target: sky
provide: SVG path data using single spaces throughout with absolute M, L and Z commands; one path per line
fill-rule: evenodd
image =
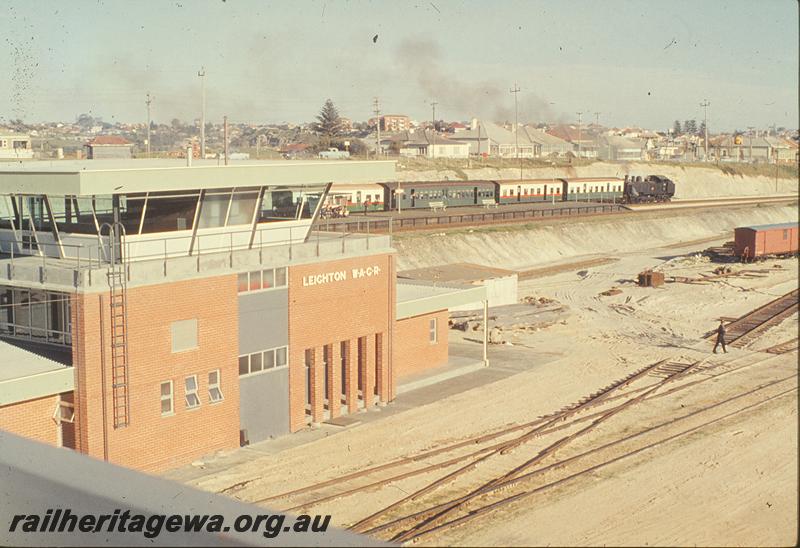
M 0 0 L 0 35 L 7 53 L 0 57 L 1 122 L 19 118 L 26 122 L 71 121 L 84 112 L 111 122 L 146 121 L 146 93 L 152 94 L 152 117 L 157 123 L 200 118 L 200 67 L 206 68 L 207 120 L 260 123 L 312 121 L 327 98 L 332 99 L 342 115 L 357 121 L 371 117 L 376 96 L 383 114 L 406 114 L 417 120 L 431 120 L 432 102 L 436 102 L 436 119 L 514 121 L 514 95 L 509 91 L 517 85 L 519 122 L 557 122 L 596 121 L 608 126 L 641 126 L 659 130 L 671 128 L 674 120 L 703 119 L 702 101 L 709 100 L 708 123 L 712 132 L 773 125 L 798 128 L 798 3 L 794 0 L 652 0 L 558 1 L 466 0 L 352 1 L 144 0 L 136 2 L 101 0 Z

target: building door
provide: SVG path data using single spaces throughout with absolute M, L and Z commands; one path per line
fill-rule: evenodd
M 517 201 L 520 202 L 521 200 L 522 191 L 522 187 L 518 185 L 517 188 Z
M 544 187 L 543 196 L 543 201 L 547 201 L 547 197 L 548 187 L 545 183 Z

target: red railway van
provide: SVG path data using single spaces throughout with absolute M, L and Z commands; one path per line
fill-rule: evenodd
M 744 259 L 752 259 L 769 255 L 789 255 L 798 253 L 798 223 L 780 223 L 782 224 L 759 225 L 744 227 L 736 227 L 735 232 L 735 255 Z

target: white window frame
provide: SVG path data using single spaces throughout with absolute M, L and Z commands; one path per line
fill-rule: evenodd
M 60 401 L 56 403 L 52 419 L 58 424 L 65 423 L 74 423 L 74 414 L 75 416 L 74 404 L 68 402 Z
M 162 405 L 161 416 L 171 416 L 175 414 L 174 405 L 174 385 L 172 380 L 160 382 L 159 389 L 160 400 Z M 170 405 L 170 410 L 165 412 L 163 409 L 163 401 L 169 401 Z M 165 396 L 162 393 L 162 389 L 165 384 L 169 386 L 169 394 Z
M 220 383 L 221 385 L 221 373 L 220 369 L 216 369 L 209 372 L 208 377 L 208 386 L 209 402 L 213 404 L 221 402 L 224 400 L 224 395 L 221 390 Z M 211 376 L 216 373 L 216 382 L 212 383 Z M 217 397 L 214 396 L 214 393 L 215 389 L 219 396 Z
M 284 345 L 282 346 L 270 348 L 248 354 L 240 355 L 239 358 L 248 357 L 248 373 L 244 374 L 239 373 L 239 378 L 249 377 L 277 370 L 288 368 L 289 350 L 288 345 Z M 258 354 L 261 358 L 261 369 L 257 371 L 252 371 L 250 366 L 251 362 L 251 357 Z M 286 363 L 282 365 L 278 365 L 278 351 L 285 348 L 286 359 Z M 266 356 L 267 352 L 273 352 L 273 366 L 269 368 L 265 367 L 266 361 Z
M 429 321 L 429 344 L 438 344 L 438 318 L 430 318 Z
M 199 390 L 198 375 L 191 375 L 184 378 L 184 391 L 186 408 L 190 410 L 199 408 L 201 404 L 199 394 Z M 194 389 L 189 390 L 187 383 L 191 378 L 194 382 Z M 190 404 L 190 396 L 194 396 L 194 400 L 197 400 L 195 405 Z
M 287 287 L 288 285 L 288 271 L 286 266 L 253 271 L 241 272 L 237 275 L 239 276 L 247 276 L 247 290 L 239 290 L 239 280 L 237 276 L 237 292 L 240 294 L 249 293 L 254 293 L 264 291 L 270 291 Z M 250 289 L 250 276 L 258 271 L 260 278 L 259 289 Z M 263 287 L 266 272 L 272 272 L 272 287 Z M 280 270 L 284 270 L 283 281 L 285 283 L 278 285 L 276 281 Z

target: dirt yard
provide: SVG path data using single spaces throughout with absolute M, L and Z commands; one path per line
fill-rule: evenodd
M 732 372 L 663 399 L 645 400 L 616 415 L 589 436 L 576 439 L 541 466 L 678 415 L 797 373 L 797 351 L 777 355 L 760 351 L 798 336 L 797 314 L 770 329 L 746 348 L 728 348 L 728 354 L 711 354 L 713 339 L 703 340 L 721 317 L 738 317 L 798 287 L 797 260 L 773 260 L 755 265 L 731 265 L 734 270 L 747 269 L 758 271 L 699 284 L 668 283 L 659 288 L 641 288 L 632 283 L 638 271 L 652 267 L 670 277 L 699 278 L 716 268 L 705 257 L 692 253 L 712 244 L 693 245 L 614 254 L 615 262 L 520 281 L 519 298 L 535 297 L 548 312 L 543 321 L 518 321 L 505 317 L 502 309 L 491 311 L 506 343 L 490 347 L 491 368 L 503 368 L 522 359 L 526 364 L 524 371 L 491 383 L 271 454 L 240 453 L 230 467 L 186 480 L 193 485 L 252 502 L 467 438 L 525 422 L 555 411 L 638 369 L 663 359 L 691 364 L 703 359 L 703 366 Z M 792 545 L 797 539 L 797 395 L 796 390 L 678 438 L 460 524 L 418 539 L 420 545 Z M 335 525 L 347 526 L 421 488 L 455 468 L 446 468 L 306 507 L 312 513 L 332 513 Z M 403 507 L 390 516 L 402 516 L 464 494 L 546 447 L 554 438 L 547 438 L 477 466 L 476 470 Z M 450 331 L 453 345 L 478 347 L 470 333 Z M 290 500 L 274 499 L 262 504 L 283 509 L 292 507 Z M 791 379 L 774 386 L 790 390 L 798 385 Z M 546 484 L 548 476 L 533 483 L 534 487 Z M 757 403 L 752 395 L 740 401 Z

